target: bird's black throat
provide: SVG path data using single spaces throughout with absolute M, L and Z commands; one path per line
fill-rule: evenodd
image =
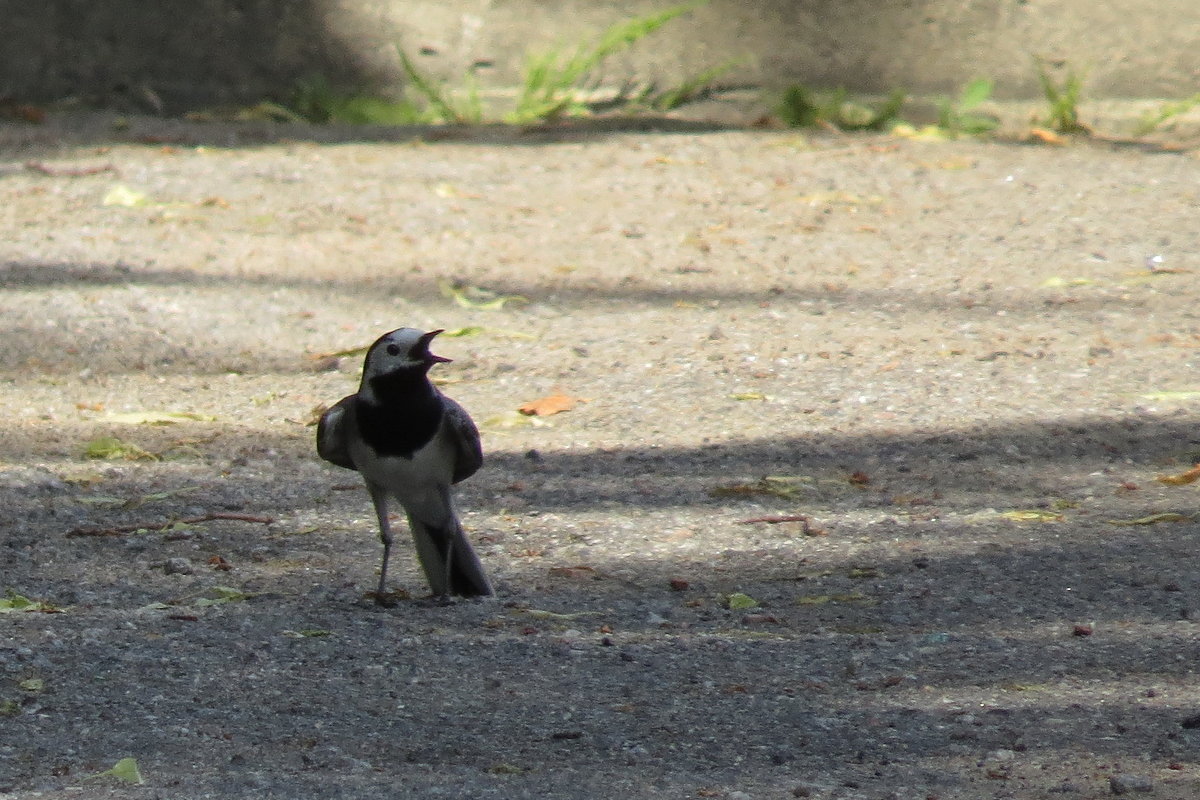
M 358 426 L 364 440 L 379 456 L 395 456 L 409 458 L 434 437 L 442 421 L 443 409 L 436 389 L 427 378 L 426 368 L 398 370 L 370 378 L 369 383 L 375 398 L 366 401 L 360 394 L 357 407 Z

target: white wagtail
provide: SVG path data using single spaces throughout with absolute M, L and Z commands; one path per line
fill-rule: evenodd
M 376 602 L 386 602 L 385 583 L 393 536 L 388 516 L 388 498 L 396 498 L 405 510 L 418 557 L 434 595 L 488 596 L 494 593 L 481 564 L 455 514 L 449 486 L 473 475 L 483 463 L 479 431 L 461 405 L 441 393 L 426 375 L 433 365 L 451 360 L 429 352 L 430 341 L 443 331 L 424 332 L 411 328 L 401 328 L 381 336 L 367 351 L 358 393 L 345 397 L 322 415 L 317 432 L 317 451 L 325 461 L 360 472 L 371 496 L 378 519 L 383 553 Z

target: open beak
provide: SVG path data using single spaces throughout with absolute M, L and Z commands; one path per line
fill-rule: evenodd
M 429 346 L 432 340 L 438 335 L 444 332 L 444 329 L 438 329 L 425 333 L 420 339 L 420 343 L 422 344 L 427 355 L 427 359 L 431 364 L 438 363 L 450 363 L 452 359 L 436 355 L 429 351 Z

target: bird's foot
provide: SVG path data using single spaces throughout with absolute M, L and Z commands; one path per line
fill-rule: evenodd
M 399 601 L 409 599 L 410 595 L 407 591 L 401 590 L 396 590 L 391 592 L 371 591 L 364 594 L 364 599 L 368 599 L 373 600 L 376 605 L 386 608 L 391 608 L 396 606 Z

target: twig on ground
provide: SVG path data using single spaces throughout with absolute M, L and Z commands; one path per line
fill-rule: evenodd
M 237 513 L 215 512 L 192 517 L 171 520 L 160 524 L 133 524 L 116 526 L 108 528 L 75 528 L 67 533 L 67 537 L 96 537 L 117 536 L 142 530 L 151 530 L 164 531 L 176 524 L 192 525 L 211 521 L 222 520 L 240 521 L 263 524 L 271 524 L 275 522 L 274 518 Z
M 72 167 L 61 167 L 53 166 L 37 160 L 25 161 L 24 166 L 27 170 L 54 177 L 80 177 L 109 172 L 116 172 L 115 166 L 110 163 L 99 165 Z

